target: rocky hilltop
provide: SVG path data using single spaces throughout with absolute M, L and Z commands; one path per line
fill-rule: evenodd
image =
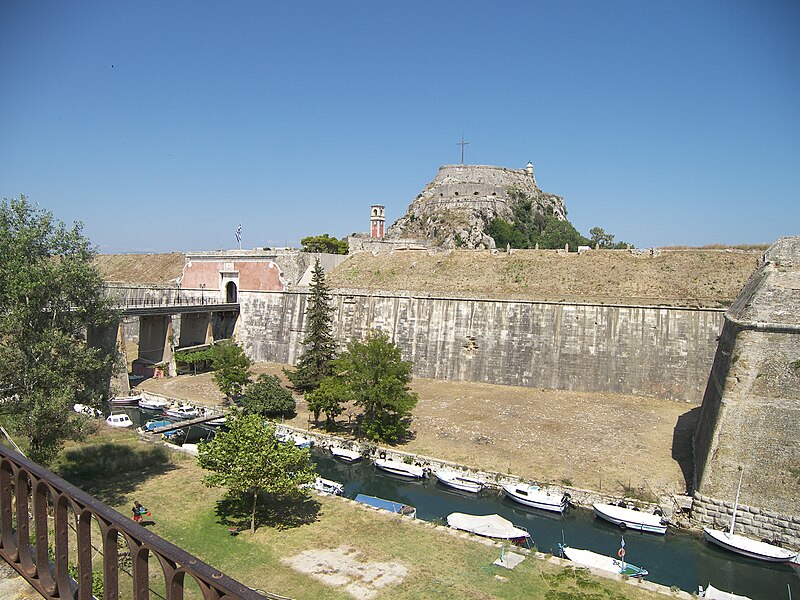
M 431 245 L 446 248 L 488 249 L 496 247 L 494 241 L 487 232 L 489 225 L 494 218 L 499 217 L 507 221 L 513 221 L 514 205 L 522 200 L 530 200 L 532 212 L 545 216 L 553 215 L 560 219 L 566 219 L 566 211 L 562 197 L 544 192 L 537 185 L 530 162 L 526 169 L 510 169 L 501 167 L 481 165 L 445 165 L 440 168 L 436 176 L 414 200 L 403 217 L 399 219 L 389 228 L 386 237 L 390 239 L 410 238 L 430 240 Z

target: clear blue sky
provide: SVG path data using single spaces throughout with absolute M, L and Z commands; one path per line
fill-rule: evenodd
M 565 197 L 570 219 L 583 234 L 596 225 L 637 246 L 770 242 L 781 235 L 800 235 L 800 3 L 794 0 L 467 2 L 51 2 L 3 0 L 0 8 L 0 198 L 25 195 L 66 222 L 83 221 L 86 234 L 102 252 L 207 250 L 236 247 L 235 228 L 243 223 L 243 247 L 296 244 L 302 236 L 326 232 L 337 237 L 368 229 L 369 204 L 386 204 L 388 224 L 394 221 L 443 165 L 460 162 L 459 139 L 467 139 L 466 162 L 521 168 L 531 159 L 541 188 Z

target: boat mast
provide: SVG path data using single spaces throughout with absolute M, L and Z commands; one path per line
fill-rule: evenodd
M 730 527 L 729 532 L 729 536 L 732 536 L 733 534 L 735 524 L 739 498 L 741 487 L 743 475 L 743 469 L 740 469 L 740 478 L 737 490 Z

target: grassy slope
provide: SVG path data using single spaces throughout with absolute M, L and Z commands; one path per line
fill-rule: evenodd
M 360 552 L 360 561 L 382 562 L 399 561 L 409 569 L 403 583 L 383 589 L 376 598 L 524 598 L 553 600 L 561 598 L 591 599 L 656 598 L 655 594 L 613 581 L 588 576 L 528 558 L 513 572 L 490 565 L 499 555 L 499 549 L 449 535 L 424 524 L 414 524 L 394 516 L 363 509 L 340 499 L 315 496 L 302 505 L 312 512 L 294 514 L 302 524 L 281 523 L 282 510 L 272 524 L 232 537 L 216 514 L 223 490 L 205 488 L 200 481 L 203 474 L 192 458 L 181 455 L 170 456 L 169 463 L 161 466 L 150 445 L 138 441 L 128 432 L 105 432 L 81 446 L 73 446 L 71 460 L 62 460 L 59 469 L 87 491 L 98 495 L 125 515 L 134 498 L 139 500 L 152 511 L 153 531 L 251 587 L 297 598 L 332 599 L 351 598 L 343 589 L 329 587 L 288 567 L 283 560 L 307 550 L 350 547 Z M 103 464 L 109 454 L 105 442 L 127 449 L 124 468 L 108 471 L 110 464 Z M 105 473 L 116 472 L 117 476 L 98 478 L 92 475 L 91 460 Z M 72 468 L 80 461 L 80 475 Z

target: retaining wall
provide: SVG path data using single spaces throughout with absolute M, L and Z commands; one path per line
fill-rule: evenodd
M 354 339 L 363 339 L 370 329 L 384 330 L 401 349 L 404 359 L 413 361 L 415 377 L 487 382 L 508 385 L 596 392 L 622 393 L 676 399 L 697 403 L 702 399 L 723 319 L 722 310 L 663 307 L 530 302 L 348 293 L 333 293 L 334 334 L 341 346 Z M 294 364 L 302 351 L 307 294 L 295 292 L 240 292 L 241 317 L 236 336 L 252 359 Z

